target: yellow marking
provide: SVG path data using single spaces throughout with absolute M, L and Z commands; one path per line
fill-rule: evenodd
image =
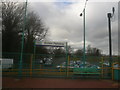
M 116 69 L 120 70 L 120 68 L 114 68 L 112 69 Z

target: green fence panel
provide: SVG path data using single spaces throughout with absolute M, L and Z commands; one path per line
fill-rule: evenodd
M 120 80 L 120 69 L 114 69 L 114 80 Z
M 79 73 L 77 74 L 84 73 L 99 73 L 99 70 L 96 68 L 74 68 L 73 71 L 75 73 Z

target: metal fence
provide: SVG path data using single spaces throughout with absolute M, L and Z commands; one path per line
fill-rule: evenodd
M 87 56 L 85 62 L 85 66 L 83 66 L 83 58 L 79 56 L 74 56 L 68 55 L 66 58 L 66 55 L 57 55 L 57 56 L 49 54 L 35 54 L 37 55 L 31 54 L 23 54 L 22 64 L 22 68 L 20 68 L 20 53 L 3 53 L 2 58 L 7 59 L 13 59 L 13 61 L 12 65 L 8 68 L 4 68 L 2 69 L 2 73 L 3 77 L 54 77 L 71 78 L 79 77 L 82 78 L 107 78 L 111 79 L 112 67 L 109 67 L 108 62 L 109 58 L 108 57 L 94 56 Z M 114 58 L 113 62 L 116 62 L 118 57 L 114 57 L 113 60 Z M 6 64 L 4 63 L 2 63 L 2 66 Z M 75 71 L 78 70 L 77 72 Z

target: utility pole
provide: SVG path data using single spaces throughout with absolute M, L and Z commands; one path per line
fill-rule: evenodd
M 109 34 L 109 65 L 111 68 L 112 64 L 112 46 L 111 33 L 111 18 L 113 17 L 115 10 L 113 6 L 112 11 L 114 13 L 107 13 L 108 20 L 108 24 Z
M 24 21 L 23 26 L 22 37 L 21 50 L 20 58 L 19 67 L 19 75 L 21 78 L 22 74 L 22 68 L 23 64 L 22 66 L 23 60 L 23 56 L 24 44 L 24 34 L 26 23 L 26 18 L 27 6 L 27 0 L 26 1 L 25 6 L 25 10 Z
M 87 3 L 88 0 L 86 0 L 85 5 L 83 11 L 80 15 L 81 17 L 83 12 L 84 17 L 83 15 L 83 28 L 84 32 L 83 30 L 84 39 L 82 40 L 84 40 L 83 47 L 83 66 L 85 66 L 86 57 L 85 52 L 86 51 L 85 46 L 85 26 L 86 28 L 85 23 L 85 10 Z
M 83 52 L 84 50 L 83 59 L 83 65 L 85 66 L 86 57 L 85 52 L 86 51 L 85 46 L 85 8 L 83 12 L 84 14 L 83 18 L 84 17 L 83 21 L 84 25 L 83 23 L 84 27 L 84 45 Z

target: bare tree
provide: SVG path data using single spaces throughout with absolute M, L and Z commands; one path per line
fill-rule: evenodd
M 48 28 L 46 28 L 42 21 L 39 17 L 40 16 L 35 13 L 35 12 L 31 11 L 33 12 L 29 12 L 27 15 L 26 29 L 25 33 L 27 37 L 31 35 L 32 35 L 34 39 L 40 39 L 38 40 L 44 39 L 47 33 Z
M 26 22 L 25 37 L 26 47 L 27 52 L 33 52 L 33 47 L 35 39 L 36 40 L 40 40 L 44 39 L 47 33 L 48 29 L 49 28 L 45 28 L 47 27 L 41 22 L 43 21 L 39 18 L 39 14 L 38 16 L 35 12 L 31 11 L 33 12 L 29 12 L 27 15 Z
M 22 25 L 23 18 L 23 14 L 24 8 L 21 3 L 9 2 L 2 2 L 2 46 L 3 52 L 14 52 L 19 51 L 20 45 L 20 37 L 19 33 L 20 33 L 22 29 L 21 25 Z
M 27 16 L 26 21 L 25 31 L 23 31 L 24 18 L 25 10 L 24 12 L 25 8 L 25 5 L 21 4 L 23 3 L 11 2 L 2 2 L 2 30 L 3 52 L 15 52 L 19 50 L 21 46 L 21 33 L 24 32 L 25 43 L 25 47 L 24 50 L 28 52 L 33 52 L 33 43 L 35 39 L 40 39 L 38 40 L 44 39 L 46 35 L 48 30 L 42 22 L 43 21 L 39 18 L 39 14 L 38 16 L 34 11 L 31 11 L 27 12 Z
M 2 52 L 20 52 L 21 50 L 21 45 L 22 39 L 21 39 L 22 37 L 21 36 L 24 31 L 24 52 L 31 53 L 33 53 L 34 44 L 34 40 L 39 39 L 39 40 L 44 39 L 46 35 L 48 30 L 42 22 L 42 21 L 39 17 L 39 15 L 38 15 L 32 11 L 27 12 L 26 22 L 25 26 L 25 30 L 23 31 L 24 18 L 25 14 L 25 5 L 23 3 L 13 2 L 2 2 Z M 5 54 L 4 57 L 6 57 Z M 29 59 L 28 60 L 29 62 Z
M 98 56 L 102 55 L 101 54 L 101 50 L 100 49 L 91 47 L 91 45 L 88 45 L 87 48 L 87 55 Z
M 78 49 L 75 53 L 76 56 L 82 56 L 83 55 L 83 51 L 80 49 Z

